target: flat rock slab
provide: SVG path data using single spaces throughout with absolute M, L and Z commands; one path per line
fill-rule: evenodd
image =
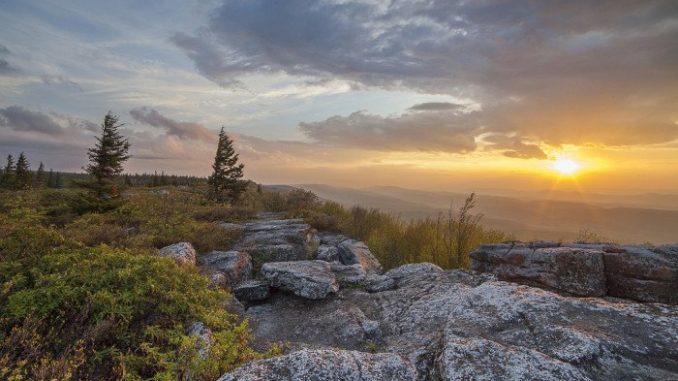
M 249 280 L 236 285 L 232 290 L 235 297 L 239 300 L 244 302 L 248 302 L 259 301 L 267 299 L 270 295 L 270 282 L 263 280 Z
M 415 371 L 408 362 L 398 355 L 391 353 L 383 353 L 373 354 L 361 352 L 340 350 L 301 350 L 281 357 L 253 362 L 222 376 L 218 381 L 321 381 L 377 381 L 381 380 L 398 381 L 414 381 L 416 377 Z
M 249 252 L 256 262 L 263 263 L 271 261 L 282 261 L 305 260 L 316 250 L 319 242 L 314 230 L 300 219 L 288 219 L 284 220 L 266 220 L 245 224 L 242 233 L 241 239 L 235 244 L 234 249 Z
M 265 263 L 262 267 L 262 275 L 270 282 L 271 286 L 292 292 L 296 295 L 309 299 L 322 299 L 339 290 L 339 285 L 335 276 L 327 262 L 321 261 L 294 261 L 290 262 L 273 262 Z

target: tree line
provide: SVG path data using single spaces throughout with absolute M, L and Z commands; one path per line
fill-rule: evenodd
M 83 179 L 81 174 L 68 174 L 70 183 L 89 190 L 100 199 L 114 199 L 119 197 L 121 187 L 183 185 L 190 186 L 203 183 L 206 179 L 194 176 L 167 175 L 163 172 L 150 174 L 124 174 L 124 163 L 131 158 L 129 151 L 131 144 L 121 133 L 119 129 L 123 126 L 118 117 L 109 112 L 105 116 L 101 126 L 101 133 L 96 139 L 96 144 L 87 151 L 89 162 L 84 169 L 89 178 Z M 232 141 L 222 128 L 220 132 L 211 174 L 207 179 L 208 188 L 207 197 L 220 203 L 239 201 L 249 182 L 242 180 L 244 167 L 235 151 Z M 41 161 L 37 171 L 31 171 L 29 162 L 24 152 L 21 152 L 16 162 L 11 154 L 7 156 L 7 163 L 0 173 L 0 188 L 16 190 L 21 190 L 36 187 L 61 188 L 65 187 L 64 173 L 51 170 L 47 174 Z

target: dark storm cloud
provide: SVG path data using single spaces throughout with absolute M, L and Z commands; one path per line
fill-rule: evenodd
M 35 132 L 50 135 L 59 135 L 63 134 L 64 130 L 52 117 L 46 114 L 36 111 L 29 110 L 20 106 L 15 105 L 0 109 L 0 125 L 11 128 L 16 131 Z
M 162 115 L 156 110 L 145 107 L 141 107 L 130 110 L 130 115 L 136 120 L 154 127 L 162 128 L 168 136 L 174 136 L 182 138 L 211 142 L 216 140 L 216 135 L 201 124 L 192 122 L 179 122 Z
M 278 72 L 322 78 L 339 78 L 359 85 L 392 88 L 404 87 L 423 92 L 462 95 L 476 100 L 483 107 L 476 115 L 487 132 L 518 135 L 553 145 L 595 143 L 614 145 L 660 143 L 677 139 L 678 67 L 678 2 L 651 0 L 642 2 L 625 0 L 556 2 L 454 1 L 447 0 L 378 2 L 297 0 L 274 2 L 254 0 L 250 1 L 225 1 L 215 10 L 206 26 L 193 35 L 178 34 L 172 39 L 194 62 L 203 75 L 222 85 L 237 83 L 244 74 Z M 522 156 L 519 150 L 508 155 Z

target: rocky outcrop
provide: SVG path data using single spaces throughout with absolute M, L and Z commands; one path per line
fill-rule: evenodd
M 314 261 L 272 262 L 263 264 L 261 273 L 270 282 L 271 286 L 292 292 L 296 295 L 309 299 L 321 299 L 327 297 L 328 294 L 335 293 L 339 290 L 339 285 L 328 263 L 323 261 Z
M 249 254 L 237 251 L 213 251 L 200 257 L 198 262 L 208 273 L 212 274 L 211 279 L 218 285 L 231 287 L 252 277 L 252 262 Z
M 633 299 L 645 302 L 656 302 L 678 304 L 678 245 L 665 245 L 651 249 L 643 247 L 631 246 L 624 246 L 619 250 L 611 250 L 605 253 L 604 258 L 609 295 L 619 297 Z
M 485 245 L 471 254 L 474 270 L 482 272 L 491 272 L 503 280 L 515 281 L 548 287 L 580 296 L 602 296 L 607 294 L 605 274 L 602 251 L 589 249 L 564 247 L 545 247 L 536 248 L 521 244 L 496 244 Z
M 270 285 L 268 281 L 262 280 L 250 280 L 241 283 L 234 287 L 232 291 L 235 297 L 239 300 L 245 302 L 252 302 L 259 301 L 267 299 L 270 295 Z
M 338 350 L 301 350 L 281 357 L 253 362 L 221 377 L 218 381 L 299 381 L 303 380 L 346 381 L 373 381 L 378 380 L 401 381 L 411 381 L 415 379 L 415 372 L 400 356 L 388 353 L 371 354 L 362 352 Z
M 607 295 L 645 302 L 678 303 L 678 262 L 678 250 L 675 245 L 668 245 L 652 248 L 637 246 L 619 246 L 607 244 L 565 244 L 540 242 L 536 244 L 526 244 L 518 243 L 485 245 L 471 254 L 474 270 L 496 274 L 499 279 L 548 288 L 579 296 L 603 296 Z
M 159 250 L 158 255 L 171 258 L 179 263 L 186 264 L 195 264 L 196 260 L 196 251 L 190 243 L 186 242 L 181 242 L 164 247 Z
M 246 224 L 245 223 L 240 240 L 233 249 L 247 252 L 252 256 L 255 262 L 260 263 L 279 261 L 292 261 L 308 259 L 317 249 L 319 242 L 314 230 L 300 219 L 288 219 L 286 220 L 264 220 Z

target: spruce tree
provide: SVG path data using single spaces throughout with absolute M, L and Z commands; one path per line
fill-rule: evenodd
M 30 187 L 32 183 L 32 175 L 30 171 L 30 165 L 24 153 L 25 152 L 21 152 L 19 157 L 17 161 L 15 175 L 15 185 L 17 189 L 26 189 Z
M 55 184 L 54 187 L 59 189 L 64 188 L 64 184 L 61 173 L 60 172 L 56 172 L 55 180 Z
M 212 175 L 208 178 L 209 192 L 208 196 L 212 199 L 218 202 L 223 202 L 227 201 L 232 202 L 238 200 L 245 187 L 245 183 L 242 181 L 244 165 L 238 163 L 238 156 L 233 147 L 233 142 L 226 134 L 222 126 L 219 136 L 219 140 L 214 162 L 212 166 L 213 170 Z
M 2 186 L 5 188 L 12 188 L 14 184 L 15 174 L 16 169 L 13 157 L 10 153 L 7 157 L 7 162 L 3 172 L 2 179 Z
M 35 184 L 37 187 L 41 187 L 44 185 L 45 179 L 45 174 L 44 165 L 41 161 L 40 163 L 35 177 Z
M 115 177 L 122 173 L 124 162 L 131 158 L 128 154 L 130 143 L 120 133 L 118 129 L 123 125 L 118 122 L 118 117 L 109 112 L 105 117 L 101 126 L 102 132 L 100 137 L 97 137 L 97 142 L 95 146 L 89 149 L 88 154 L 90 163 L 86 168 L 87 172 L 95 178 L 95 183 L 89 185 L 100 197 L 118 197 L 118 191 L 115 182 Z

